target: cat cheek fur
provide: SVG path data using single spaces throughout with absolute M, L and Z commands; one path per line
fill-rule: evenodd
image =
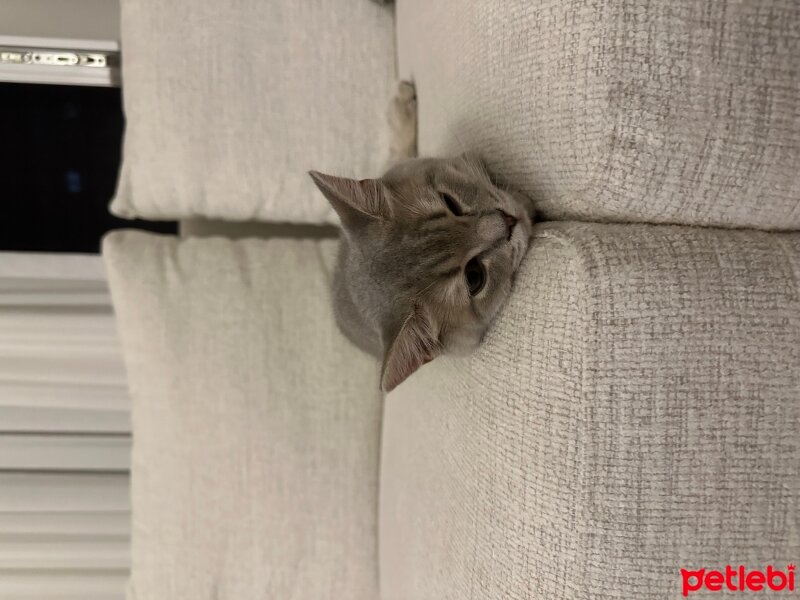
M 476 326 L 459 328 L 444 334 L 442 337 L 442 345 L 445 349 L 446 354 L 454 356 L 466 356 L 473 352 L 480 345 L 484 332 L 484 328 Z

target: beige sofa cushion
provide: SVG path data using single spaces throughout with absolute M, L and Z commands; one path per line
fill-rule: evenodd
M 122 70 L 126 125 L 123 162 L 116 196 L 110 209 L 119 216 L 155 219 L 184 219 L 196 217 L 242 221 L 251 220 L 309 223 L 337 223 L 335 213 L 306 175 L 309 169 L 361 177 L 377 176 L 388 155 L 388 126 L 384 117 L 395 78 L 394 24 L 391 10 L 365 0 L 247 0 L 236 2 L 209 0 L 121 0 Z
M 132 458 L 132 555 L 131 600 L 280 598 L 376 600 L 377 592 L 376 546 L 377 470 L 381 403 L 376 363 L 350 346 L 335 327 L 327 291 L 336 241 L 250 240 L 234 242 L 218 238 L 187 240 L 123 231 L 105 238 L 104 252 L 121 335 L 132 398 L 133 453 Z
M 784 570 L 800 553 L 800 235 L 634 225 L 556 224 L 538 227 L 510 300 L 477 353 L 467 359 L 440 359 L 428 364 L 386 398 L 382 450 L 380 526 L 382 600 L 631 599 L 681 598 L 681 568 L 718 568 L 730 564 L 763 569 L 769 564 Z
M 484 152 L 491 168 L 534 196 L 548 218 L 600 221 L 638 221 L 800 230 L 800 34 L 800 4 L 792 0 L 686 0 L 655 2 L 647 0 L 552 1 L 406 0 L 397 3 L 399 75 L 416 80 L 420 123 L 419 146 L 422 154 L 454 153 L 468 147 Z

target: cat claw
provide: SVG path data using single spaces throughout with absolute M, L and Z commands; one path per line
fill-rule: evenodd
M 413 83 L 406 81 L 401 81 L 397 84 L 396 99 L 401 102 L 407 102 L 413 99 L 415 99 L 416 95 L 415 87 Z

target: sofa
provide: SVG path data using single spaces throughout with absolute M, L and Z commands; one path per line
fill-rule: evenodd
M 336 248 L 334 219 L 308 188 L 250 164 L 264 138 L 248 139 L 268 118 L 207 110 L 203 97 L 220 90 L 203 81 L 186 92 L 179 73 L 148 71 L 156 59 L 137 54 L 150 27 L 173 27 L 181 12 L 150 0 L 123 0 L 123 86 L 129 118 L 125 161 L 114 209 L 121 215 L 183 219 L 181 238 L 128 232 L 110 234 L 103 245 L 133 398 L 133 559 L 129 598 L 337 598 L 398 600 L 714 598 L 720 592 L 800 594 L 792 575 L 800 554 L 800 65 L 800 6 L 789 0 L 570 1 L 397 1 L 393 8 L 359 0 L 320 0 L 273 16 L 270 28 L 307 27 L 318 11 L 353 12 L 355 51 L 380 71 L 416 84 L 419 154 L 436 156 L 478 149 L 494 175 L 535 199 L 540 218 L 510 298 L 474 354 L 433 360 L 384 398 L 378 390 L 378 364 L 349 344 L 334 325 L 328 294 Z M 210 40 L 218 29 L 256 40 L 255 1 L 240 3 L 225 16 L 209 0 L 186 15 Z M 392 81 L 378 84 L 341 84 L 363 103 L 369 89 L 382 107 Z M 210 61 L 191 77 L 231 85 L 225 61 Z M 166 133 L 183 106 L 169 98 L 194 93 L 197 117 Z M 314 47 L 314 62 L 347 55 L 341 37 L 328 54 Z M 327 41 L 307 33 L 281 37 L 283 44 Z M 225 134 L 231 122 L 246 118 L 239 127 L 241 150 Z M 333 148 L 342 122 L 332 118 L 325 147 Z M 182 36 L 160 36 L 157 44 L 186 44 Z M 293 80 L 280 93 L 296 93 L 301 85 Z M 343 145 L 360 151 L 349 130 Z M 288 153 L 304 173 L 302 153 Z M 156 133 L 175 147 L 151 144 Z M 246 83 L 262 70 L 248 65 Z M 377 169 L 367 156 L 358 168 Z M 371 27 L 369 43 L 356 35 Z M 340 98 L 331 112 L 347 112 Z

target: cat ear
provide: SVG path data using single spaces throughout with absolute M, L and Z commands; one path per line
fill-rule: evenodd
M 329 175 L 310 170 L 309 174 L 314 182 L 336 211 L 345 227 L 349 227 L 363 223 L 369 219 L 381 219 L 390 216 L 385 192 L 380 180 L 374 179 L 357 180 Z
M 441 354 L 441 347 L 438 340 L 438 336 L 431 321 L 422 312 L 416 308 L 403 324 L 386 352 L 383 364 L 381 378 L 381 387 L 384 392 L 389 392 L 411 375 L 418 369 Z

